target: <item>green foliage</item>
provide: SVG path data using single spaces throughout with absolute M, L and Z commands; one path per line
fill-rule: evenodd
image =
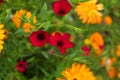
M 108 76 L 106 71 L 108 70 L 102 68 L 100 63 L 102 58 L 105 57 L 113 57 L 117 58 L 117 60 L 114 64 L 115 67 L 117 71 L 118 66 L 119 68 L 120 61 L 119 57 L 116 56 L 116 46 L 120 44 L 120 32 L 119 34 L 120 29 L 119 24 L 120 26 L 120 1 L 118 0 L 99 0 L 100 3 L 103 3 L 104 6 L 103 17 L 107 15 L 111 16 L 113 21 L 112 25 L 106 25 L 105 23 L 101 24 L 92 25 L 86 24 L 82 24 L 78 17 L 74 11 L 74 8 L 78 2 L 88 1 L 86 0 L 69 0 L 73 7 L 74 6 L 72 11 L 63 17 L 58 16 L 53 12 L 52 7 L 52 3 L 57 0 L 4 0 L 4 4 L 0 4 L 0 22 L 5 25 L 5 28 L 8 32 L 7 39 L 5 40 L 4 47 L 0 55 L 0 80 L 56 80 L 57 77 L 61 77 L 61 73 L 66 67 L 70 67 L 73 62 L 77 62 L 82 64 L 86 64 L 95 74 L 99 79 L 100 80 L 111 80 Z M 62 55 L 58 49 L 50 45 L 46 45 L 43 47 L 34 47 L 30 44 L 29 37 L 31 33 L 36 30 L 44 30 L 49 32 L 50 33 L 54 33 L 52 32 L 57 31 L 65 33 L 70 33 L 70 35 L 76 38 L 72 41 L 76 44 L 73 48 L 67 50 L 66 54 Z M 99 56 L 95 56 L 93 48 L 90 56 L 86 56 L 82 55 L 85 53 L 81 50 L 81 48 L 84 44 L 84 39 L 89 38 L 90 35 L 95 32 L 100 32 L 103 36 L 105 43 L 104 50 L 103 54 Z M 21 19 L 23 24 L 24 23 L 26 22 L 34 25 L 35 27 L 36 28 L 29 33 L 25 33 L 23 28 L 22 27 L 18 29 L 13 23 L 11 19 L 16 11 L 21 9 L 24 9 L 31 12 L 33 14 L 32 15 L 29 20 L 24 14 Z M 28 66 L 25 72 L 23 73 L 18 72 L 18 71 L 15 67 L 19 60 L 23 60 L 27 62 L 28 62 Z M 33 24 L 33 19 L 35 15 L 37 19 L 37 24 Z M 111 49 L 115 50 L 112 55 L 111 50 Z M 114 80 L 119 80 L 116 76 Z

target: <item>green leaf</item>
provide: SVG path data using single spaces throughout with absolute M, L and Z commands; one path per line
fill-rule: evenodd
M 72 25 L 67 25 L 68 28 L 72 30 L 73 30 L 79 34 L 83 33 L 84 32 L 86 31 L 81 28 L 76 27 Z
M 39 16 L 40 16 L 40 19 L 45 20 L 47 19 L 47 6 L 45 2 L 42 8 Z
M 87 0 L 72 0 L 72 3 L 76 4 L 76 3 L 85 1 Z
M 49 57 L 48 53 L 44 52 L 42 52 L 42 55 L 47 59 L 49 59 Z
M 15 33 L 23 33 L 24 31 L 24 29 L 23 28 L 19 28 Z
M 35 58 L 33 57 L 27 60 L 28 64 L 29 62 L 33 62 Z
M 48 29 L 50 26 L 50 20 L 49 22 L 45 22 L 43 25 L 44 29 L 47 30 L 48 30 Z

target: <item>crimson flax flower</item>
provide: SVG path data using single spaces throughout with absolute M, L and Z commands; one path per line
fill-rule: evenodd
M 71 42 L 70 41 L 70 34 L 67 33 L 63 34 L 62 34 L 58 32 L 54 33 L 56 34 L 50 36 L 50 41 L 48 42 L 52 45 L 57 47 L 61 52 L 63 55 L 65 53 L 67 48 L 72 48 L 73 47 L 73 43 Z
M 25 71 L 28 64 L 27 62 L 23 61 L 19 61 L 16 66 L 16 69 L 21 73 L 23 73 Z
M 58 15 L 59 16 L 63 16 L 66 15 L 69 11 L 70 13 L 70 11 L 72 7 L 68 1 L 66 0 L 61 0 L 54 2 L 52 6 L 54 13 Z
M 48 41 L 49 39 L 49 33 L 46 32 L 41 30 L 37 30 L 39 31 L 33 32 L 30 36 L 30 38 L 29 38 L 32 45 L 35 46 L 43 47 Z
M 0 4 L 4 2 L 4 0 L 0 0 Z

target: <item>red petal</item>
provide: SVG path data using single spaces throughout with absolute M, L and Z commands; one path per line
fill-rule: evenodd
M 70 34 L 69 33 L 65 33 L 63 36 L 64 40 L 65 40 L 69 41 L 70 39 Z
M 64 48 L 72 48 L 74 44 L 71 42 L 66 42 L 63 47 Z
M 0 4 L 4 2 L 3 0 L 0 0 Z
M 52 46 L 57 46 L 57 43 L 61 38 L 62 37 L 61 33 L 56 32 L 55 35 L 50 36 L 50 40 L 49 44 L 54 45 Z
M 64 54 L 65 54 L 66 50 L 66 48 L 60 48 L 61 53 Z
M 55 13 L 56 14 L 60 16 L 64 16 L 65 15 L 70 11 L 72 7 L 67 0 L 62 0 L 54 2 L 52 6 L 53 10 Z
M 91 51 L 87 46 L 83 46 L 82 49 L 84 51 L 89 53 Z
M 38 30 L 40 31 L 33 32 L 30 36 L 30 38 L 29 38 L 32 45 L 35 46 L 43 47 L 49 40 L 49 36 L 50 37 L 48 33 L 44 31 Z M 44 34 L 45 39 L 41 41 L 37 39 L 38 34 L 40 34 L 40 33 Z

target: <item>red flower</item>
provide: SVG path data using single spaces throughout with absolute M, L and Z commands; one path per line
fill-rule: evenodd
M 62 34 L 58 32 L 57 31 L 54 35 L 50 36 L 50 42 L 49 43 L 54 46 L 55 46 L 60 49 L 60 50 L 63 55 L 66 51 L 66 48 L 72 48 L 73 47 L 73 43 L 71 42 L 70 41 L 70 34 L 67 33 L 63 34 Z
M 70 11 L 72 7 L 68 1 L 66 0 L 60 0 L 55 2 L 54 2 L 52 6 L 54 13 L 60 16 L 64 16 L 65 15 Z
M 91 49 L 86 46 L 84 46 L 83 45 L 82 50 L 85 51 L 85 56 L 88 56 L 91 50 L 89 50 Z
M 0 0 L 0 4 L 4 2 L 3 0 Z
M 47 32 L 41 30 L 37 30 L 39 31 L 33 32 L 30 36 L 30 38 L 29 38 L 32 45 L 35 46 L 43 47 L 48 41 L 50 36 Z
M 16 66 L 16 69 L 20 72 L 22 73 L 26 70 L 27 64 L 28 66 L 27 62 L 23 61 L 19 61 Z

